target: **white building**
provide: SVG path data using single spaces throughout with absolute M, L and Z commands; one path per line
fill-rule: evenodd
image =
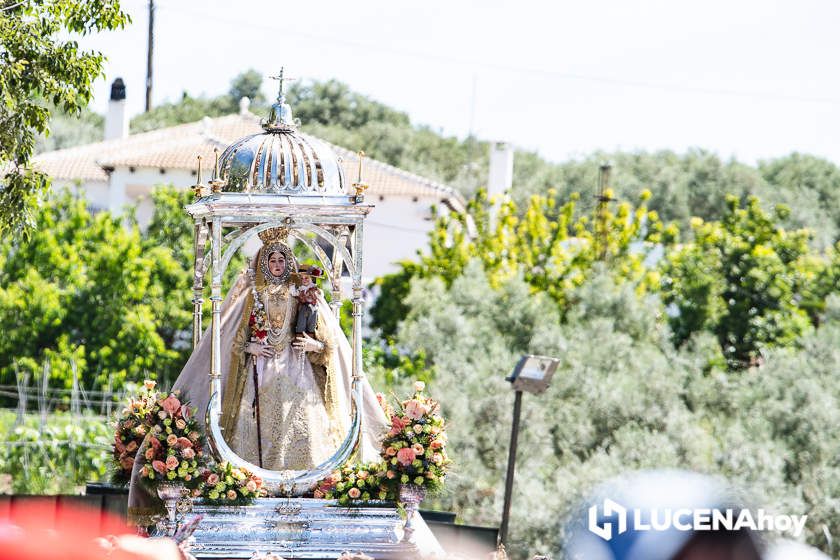
M 196 183 L 197 155 L 203 158 L 202 182 L 209 180 L 214 160 L 214 149 L 223 150 L 234 141 L 247 135 L 262 132 L 260 118 L 249 111 L 247 99 L 242 100 L 239 113 L 132 135 L 128 135 L 128 120 L 125 111 L 125 88 L 120 79 L 113 83 L 104 141 L 41 154 L 34 161 L 36 167 L 52 177 L 54 187 L 69 187 L 84 194 L 93 210 L 108 210 L 118 214 L 128 205 L 137 205 L 137 217 L 141 227 L 149 222 L 152 210 L 150 194 L 155 185 L 170 184 L 185 189 Z M 365 277 L 371 279 L 396 270 L 395 262 L 405 259 L 413 259 L 419 250 L 427 246 L 427 235 L 432 226 L 432 208 L 464 210 L 464 200 L 454 189 L 370 158 L 364 158 L 363 180 L 370 185 L 365 201 L 377 205 L 366 222 L 365 237 Z M 353 181 L 358 175 L 358 155 L 350 150 L 332 145 L 341 162 L 346 177 Z

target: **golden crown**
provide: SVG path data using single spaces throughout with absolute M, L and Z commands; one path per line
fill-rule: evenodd
M 279 242 L 284 243 L 286 242 L 289 232 L 288 228 L 282 227 L 278 227 L 265 230 L 258 234 L 259 238 L 266 244 Z

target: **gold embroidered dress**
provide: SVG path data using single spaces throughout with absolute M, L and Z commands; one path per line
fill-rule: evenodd
M 292 286 L 288 281 L 279 284 L 266 282 L 266 271 L 254 270 L 252 289 L 241 316 L 240 325 L 233 343 L 229 374 L 223 392 L 222 424 L 226 440 L 236 454 L 254 464 L 260 464 L 256 415 L 255 388 L 259 386 L 260 432 L 262 452 L 262 466 L 270 470 L 311 469 L 330 457 L 338 447 L 346 430 L 347 419 L 342 417 L 338 408 L 338 390 L 335 367 L 332 359 L 335 342 L 326 325 L 323 314 L 328 308 L 325 303 L 321 307 L 315 338 L 324 345 L 319 352 L 304 352 L 293 347 L 293 331 L 298 305 Z M 244 348 L 249 341 L 267 344 L 273 349 L 273 357 L 257 356 L 245 352 Z M 266 260 L 268 253 L 277 249 L 277 244 L 262 249 L 257 260 Z M 289 270 L 294 266 L 294 257 L 283 244 Z

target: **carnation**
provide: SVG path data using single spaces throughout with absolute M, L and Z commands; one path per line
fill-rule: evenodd
M 416 458 L 416 454 L 414 450 L 410 448 L 401 448 L 398 452 L 396 457 L 400 464 L 407 466 L 411 464 Z

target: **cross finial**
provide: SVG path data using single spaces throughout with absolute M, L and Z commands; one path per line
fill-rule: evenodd
M 285 67 L 281 67 L 279 73 L 275 76 L 269 76 L 269 78 L 274 80 L 278 80 L 278 92 L 277 101 L 281 103 L 285 102 L 285 88 L 286 82 L 295 80 L 295 78 L 284 76 Z

